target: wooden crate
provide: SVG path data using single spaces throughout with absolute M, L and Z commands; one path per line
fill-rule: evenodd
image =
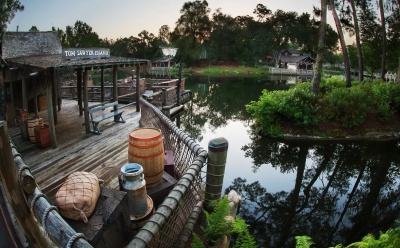
M 154 207 L 157 208 L 175 185 L 177 182 L 177 180 L 164 171 L 163 176 L 161 182 L 162 183 L 157 186 L 152 188 L 147 188 L 147 193 L 151 198 L 153 201 Z
M 129 241 L 131 233 L 130 220 L 127 196 L 126 192 L 114 190 L 106 187 L 101 187 L 101 194 L 97 203 L 94 211 L 88 220 L 88 224 L 81 221 L 76 221 L 68 219 L 65 219 L 67 222 L 76 232 L 84 234 L 90 244 L 94 247 L 124 247 Z

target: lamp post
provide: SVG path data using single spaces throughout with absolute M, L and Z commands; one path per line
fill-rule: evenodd
M 168 60 L 168 76 L 170 80 L 170 62 L 171 58 L 175 56 L 178 49 L 179 48 L 165 47 L 161 47 L 162 51 L 165 56 L 167 56 Z

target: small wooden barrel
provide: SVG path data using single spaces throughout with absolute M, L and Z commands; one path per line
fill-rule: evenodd
M 27 123 L 28 121 L 28 130 L 29 138 L 31 142 L 32 143 L 36 143 L 35 133 L 34 129 L 37 125 L 38 127 L 38 119 L 36 118 L 28 118 Z
M 155 128 L 139 128 L 134 130 L 130 132 L 129 138 L 128 159 L 129 163 L 136 163 L 140 164 L 143 168 L 143 172 L 145 179 L 147 188 L 152 188 L 158 186 L 161 182 L 163 174 L 164 168 L 164 150 L 162 134 L 160 130 Z

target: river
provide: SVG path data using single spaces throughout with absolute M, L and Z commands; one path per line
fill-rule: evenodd
M 245 220 L 257 241 L 258 247 L 294 247 L 296 236 L 307 235 L 313 238 L 318 247 L 326 247 L 340 244 L 348 244 L 359 240 L 369 233 L 377 234 L 393 226 L 399 217 L 400 191 L 399 177 L 400 173 L 400 142 L 353 142 L 289 140 L 274 139 L 260 136 L 254 131 L 251 118 L 244 108 L 246 104 L 259 98 L 263 89 L 273 90 L 287 89 L 292 82 L 279 78 L 233 78 L 191 77 L 186 79 L 186 89 L 193 91 L 193 101 L 185 105 L 186 110 L 179 118 L 179 126 L 206 150 L 211 139 L 223 137 L 229 141 L 229 147 L 222 193 L 227 193 L 232 188 L 242 196 L 242 203 L 239 210 L 239 216 Z

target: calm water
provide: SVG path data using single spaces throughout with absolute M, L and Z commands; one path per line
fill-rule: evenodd
M 207 150 L 209 140 L 223 136 L 229 141 L 229 148 L 223 188 L 226 192 L 233 188 L 244 198 L 238 214 L 251 226 L 251 232 L 255 236 L 260 247 L 294 247 L 294 236 L 307 235 L 312 237 L 319 247 L 326 247 L 340 243 L 345 244 L 359 240 L 368 233 L 378 233 L 391 227 L 399 217 L 400 191 L 399 177 L 400 173 L 400 142 L 339 142 L 291 141 L 265 138 L 254 133 L 250 116 L 246 113 L 244 105 L 260 97 L 262 89 L 284 89 L 288 87 L 284 80 L 193 77 L 186 79 L 186 88 L 192 90 L 194 97 L 193 102 L 186 105 L 186 111 L 180 118 L 180 127 Z

